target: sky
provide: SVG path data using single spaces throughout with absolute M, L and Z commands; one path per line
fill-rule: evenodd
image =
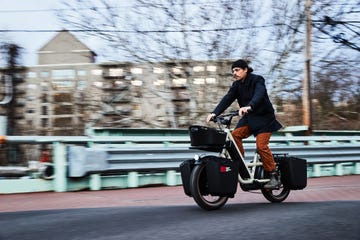
M 0 30 L 61 30 L 64 28 L 55 15 L 55 10 L 64 8 L 60 3 L 65 0 L 0 0 Z M 27 66 L 37 65 L 37 51 L 56 35 L 58 32 L 0 32 L 0 42 L 8 42 L 17 44 L 23 48 L 22 55 L 21 64 Z M 101 43 L 96 38 L 87 38 L 83 39 L 76 35 L 81 41 L 96 53 L 102 48 Z M 116 3 L 124 4 L 127 5 L 130 0 L 116 0 Z M 71 2 L 73 0 L 66 0 L 67 2 Z
M 64 9 L 64 6 L 60 5 L 63 0 L 0 0 L 0 30 L 26 30 L 30 31 L 37 30 L 61 30 L 65 28 L 57 18 L 55 12 L 56 9 Z M 0 42 L 11 43 L 15 43 L 23 48 L 22 54 L 21 65 L 32 66 L 37 64 L 37 51 L 56 35 L 58 32 L 0 32 Z M 74 34 L 81 41 L 96 53 L 100 51 L 103 47 L 98 39 L 87 37 L 89 38 L 82 39 L 79 35 Z M 120 4 L 128 5 L 131 0 L 116 0 L 116 4 Z M 105 59 L 101 59 L 102 56 L 98 55 L 97 61 L 107 60 Z M 0 61 L 0 66 L 5 63 Z M 68 3 L 74 0 L 66 0 Z
M 0 30 L 62 30 L 63 28 L 52 10 L 61 8 L 60 0 L 0 0 Z M 8 33 L 0 32 L 0 42 L 9 42 L 17 44 L 23 48 L 21 63 L 26 66 L 32 66 L 37 64 L 37 51 L 56 35 L 56 32 L 18 32 Z M 96 48 L 96 44 L 90 38 L 85 44 L 92 48 Z

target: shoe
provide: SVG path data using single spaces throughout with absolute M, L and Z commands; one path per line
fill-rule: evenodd
M 264 188 L 269 189 L 278 189 L 280 186 L 280 181 L 278 179 L 277 172 L 275 171 L 273 171 L 269 173 L 270 175 L 270 181 L 264 185 Z

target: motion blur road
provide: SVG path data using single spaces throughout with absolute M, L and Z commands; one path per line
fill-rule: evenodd
M 192 199 L 184 195 L 181 186 L 175 187 L 153 187 L 133 189 L 71 192 L 63 193 L 40 193 L 0 195 L 0 240 L 72 239 L 232 239 L 359 239 L 360 233 L 360 174 L 351 176 L 312 178 L 308 180 L 308 185 L 306 189 L 298 191 L 292 191 L 289 197 L 285 202 L 278 204 L 268 203 L 261 194 L 238 191 L 234 199 L 230 199 L 228 203 L 222 209 L 215 211 L 204 211 L 197 206 Z

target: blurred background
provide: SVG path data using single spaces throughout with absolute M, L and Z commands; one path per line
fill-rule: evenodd
M 247 60 L 255 73 L 264 76 L 270 97 L 276 109 L 277 116 L 284 126 L 305 126 L 311 135 L 312 129 L 331 130 L 359 130 L 360 72 L 358 67 L 360 56 L 360 1 L 300 0 L 280 1 L 260 0 L 226 1 L 201 0 L 137 1 L 113 1 L 109 0 L 91 1 L 1 1 L 0 22 L 1 61 L 0 104 L 0 135 L 85 135 L 89 129 L 98 127 L 119 128 L 177 128 L 184 129 L 193 124 L 204 124 L 205 116 L 214 109 L 233 81 L 230 66 L 233 61 L 241 58 Z

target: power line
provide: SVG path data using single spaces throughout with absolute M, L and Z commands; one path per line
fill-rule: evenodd
M 284 23 L 278 23 L 274 24 L 257 26 L 242 27 L 226 28 L 202 29 L 192 29 L 170 30 L 129 30 L 107 29 L 67 29 L 68 31 L 75 32 L 97 32 L 112 33 L 110 32 L 119 33 L 168 33 L 191 32 L 210 32 L 229 31 L 246 30 L 251 29 L 268 28 L 278 26 L 284 26 L 289 25 Z M 15 33 L 22 33 L 26 32 L 33 33 L 56 32 L 64 31 L 62 28 L 61 30 L 55 29 L 0 29 L 0 32 Z M 341 24 L 348 23 L 360 23 L 360 21 L 343 21 L 339 22 L 336 22 Z M 316 22 L 327 23 L 323 20 L 316 20 L 312 22 Z
M 275 24 L 259 26 L 240 27 L 230 28 L 226 28 L 204 29 L 192 29 L 170 30 L 128 30 L 106 29 L 67 29 L 67 31 L 72 32 L 94 32 L 113 33 L 111 32 L 118 33 L 175 33 L 190 32 L 194 33 L 199 32 L 212 32 L 229 31 L 246 30 L 256 28 L 268 28 L 276 26 L 282 26 L 287 24 L 280 23 L 279 24 Z M 16 33 L 25 32 L 35 33 L 54 32 L 61 32 L 65 30 L 60 30 L 42 29 L 37 30 L 15 29 L 0 29 L 0 32 Z
M 74 9 L 68 8 L 57 8 L 53 9 L 33 9 L 5 10 L 0 10 L 0 14 L 15 13 L 32 13 L 49 12 L 70 11 L 74 11 Z M 96 10 L 105 9 L 118 9 L 136 7 L 147 7 L 152 4 L 148 3 L 150 4 L 142 3 L 144 4 L 136 4 L 130 5 L 130 4 L 118 6 L 106 7 L 86 7 L 76 8 L 76 11 L 91 10 L 98 9 Z M 213 5 L 215 8 L 217 4 L 231 3 L 233 2 L 229 0 L 225 0 L 223 1 L 200 1 L 184 3 L 173 3 L 171 4 L 172 6 L 177 5 L 199 5 L 203 6 L 205 5 L 209 6 Z M 159 6 L 166 5 L 164 4 L 160 4 L 155 2 L 153 5 Z
M 354 21 L 350 20 L 344 21 L 337 21 L 330 19 L 324 19 L 326 20 L 312 20 L 312 22 L 317 23 L 326 23 L 331 25 L 336 24 L 334 25 L 339 24 L 347 24 L 360 23 L 360 21 L 356 21 L 358 20 Z M 329 20 L 333 21 L 331 22 L 329 22 Z

